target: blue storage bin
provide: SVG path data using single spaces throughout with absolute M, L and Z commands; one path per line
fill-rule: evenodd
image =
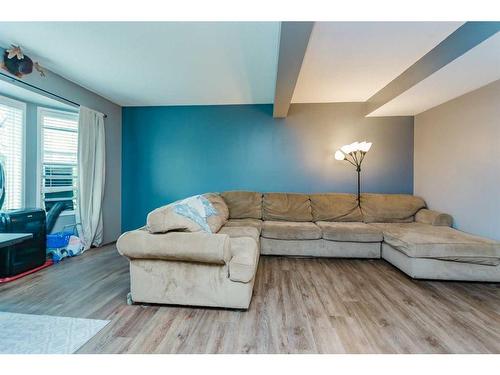
M 74 234 L 73 231 L 69 232 L 70 231 L 67 231 L 63 232 L 59 232 L 47 235 L 47 239 L 46 243 L 48 249 L 55 249 L 64 248 L 68 245 L 70 237 Z

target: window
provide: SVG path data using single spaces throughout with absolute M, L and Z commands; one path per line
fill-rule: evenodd
M 77 192 L 77 176 L 78 138 L 78 114 L 69 112 L 39 108 L 39 122 L 41 137 L 40 157 L 41 163 L 40 184 L 41 186 L 40 193 L 42 205 L 48 212 L 56 203 L 61 202 L 65 210 L 74 210 L 76 206 Z
M 6 194 L 4 204 L 2 209 L 14 209 L 21 208 L 24 204 L 24 135 L 26 107 L 24 103 L 0 96 L 0 161 L 4 167 L 5 177 L 5 190 Z

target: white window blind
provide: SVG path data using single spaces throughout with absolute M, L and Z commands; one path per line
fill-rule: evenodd
M 41 158 L 42 162 L 41 169 L 41 189 L 42 201 L 46 210 L 50 210 L 53 205 L 60 202 L 64 205 L 64 210 L 73 210 L 77 203 L 77 166 L 78 144 L 78 114 L 74 113 L 45 109 L 39 109 L 39 118 L 41 130 Z
M 24 103 L 0 96 L 0 161 L 4 167 L 5 177 L 5 190 L 6 194 L 4 204 L 2 209 L 14 209 L 21 208 L 24 203 L 24 135 L 26 106 Z

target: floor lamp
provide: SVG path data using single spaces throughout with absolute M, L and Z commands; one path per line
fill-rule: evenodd
M 343 160 L 348 162 L 353 165 L 356 169 L 357 173 L 357 198 L 358 206 L 360 206 L 360 181 L 361 165 L 367 152 L 369 151 L 373 143 L 364 141 L 362 142 L 355 142 L 348 145 L 345 145 L 335 152 L 335 159 L 341 161 Z

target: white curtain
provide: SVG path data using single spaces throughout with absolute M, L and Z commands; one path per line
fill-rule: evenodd
M 82 232 L 79 236 L 83 239 L 84 250 L 88 249 L 92 246 L 98 246 L 102 244 L 103 234 L 102 209 L 102 202 L 104 193 L 105 179 L 105 142 L 104 115 L 88 108 L 80 106 L 78 137 L 78 190 L 79 200 L 78 204 L 79 212 L 79 217 L 78 219 L 81 224 Z

